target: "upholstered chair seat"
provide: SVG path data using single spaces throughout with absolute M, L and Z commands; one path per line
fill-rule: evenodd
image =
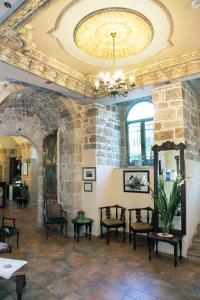
M 131 223 L 130 226 L 133 230 L 153 230 L 153 225 L 149 224 L 150 223 L 139 222 L 141 223 L 133 222 L 135 223 Z
M 148 235 L 149 232 L 153 232 L 154 230 L 154 211 L 153 209 L 149 207 L 144 207 L 146 208 L 137 208 L 129 209 L 129 241 L 131 244 L 131 234 L 133 237 L 133 247 L 135 251 L 136 249 L 136 234 L 146 233 Z
M 111 225 L 109 226 L 113 225 L 115 226 L 116 225 L 123 225 L 123 221 L 115 218 L 112 218 L 108 219 L 102 220 L 102 223 L 108 226 Z
M 125 229 L 126 225 L 125 218 L 125 208 L 118 205 L 112 205 L 114 206 L 99 207 L 101 215 L 100 218 L 101 237 L 102 239 L 103 233 L 103 227 L 105 227 L 107 231 L 107 244 L 109 244 L 109 237 L 110 229 L 113 229 L 113 227 L 116 231 L 116 238 L 118 234 L 118 228 L 123 228 L 123 241 L 125 241 Z

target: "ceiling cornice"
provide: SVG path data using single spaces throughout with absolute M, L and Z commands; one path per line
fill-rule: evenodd
M 21 53 L 5 47 L 4 45 L 0 45 L 0 60 L 7 63 L 46 79 L 66 88 L 92 98 L 93 94 L 92 83 L 95 77 L 89 75 L 85 76 L 86 80 L 85 82 L 80 81 L 80 79 L 71 76 L 63 71 L 58 70 L 56 65 L 52 66 L 45 61 L 39 61 L 33 58 L 28 57 Z M 183 77 L 192 75 L 200 73 L 200 49 L 192 52 L 179 56 L 173 58 L 167 59 L 158 63 L 139 68 L 128 74 L 133 74 L 136 78 L 136 87 L 142 87 L 150 85 L 156 85 L 164 82 L 169 81 Z
M 1 35 L 11 30 L 15 30 L 18 26 L 20 26 L 26 22 L 31 18 L 38 12 L 43 9 L 48 7 L 48 6 L 54 2 L 58 1 L 56 0 L 29 0 L 21 5 L 12 15 L 1 24 L 0 25 L 0 35 Z

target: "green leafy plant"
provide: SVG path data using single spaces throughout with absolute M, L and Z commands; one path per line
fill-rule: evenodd
M 158 183 L 158 195 L 157 195 L 153 192 L 151 188 L 150 189 L 152 198 L 154 202 L 155 208 L 157 209 L 161 219 L 163 226 L 163 234 L 165 231 L 166 235 L 172 227 L 173 219 L 177 212 L 181 204 L 181 188 L 184 183 L 184 181 L 183 177 L 179 174 L 176 178 L 173 184 L 172 190 L 170 194 L 169 199 L 167 198 L 164 185 L 164 180 L 160 179 Z

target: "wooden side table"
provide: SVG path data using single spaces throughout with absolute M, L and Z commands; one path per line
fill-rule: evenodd
M 152 247 L 154 250 L 154 246 L 156 243 L 156 255 L 158 255 L 158 241 L 170 244 L 174 247 L 174 266 L 177 267 L 177 256 L 178 244 L 179 246 L 180 255 L 179 258 L 182 259 L 182 235 L 176 235 L 170 236 L 172 237 L 158 235 L 156 232 L 152 232 L 154 233 L 149 233 L 148 237 L 149 253 L 149 261 L 151 261 L 151 253 Z
M 16 283 L 16 288 L 17 300 L 21 300 L 22 299 L 22 295 L 23 289 L 26 283 L 25 272 L 22 272 L 16 271 L 12 276 L 10 279 L 14 280 Z M 0 241 L 0 253 L 12 252 L 12 249 L 10 244 L 6 243 L 1 243 Z M 0 279 L 2 278 L 1 276 Z
M 79 241 L 80 231 L 80 227 L 85 225 L 86 231 L 86 238 L 88 235 L 88 227 L 89 229 L 89 240 L 91 240 L 91 238 L 92 224 L 94 220 L 90 218 L 77 219 L 76 217 L 76 219 L 72 219 L 71 221 L 74 225 L 74 239 L 75 237 L 78 243 Z

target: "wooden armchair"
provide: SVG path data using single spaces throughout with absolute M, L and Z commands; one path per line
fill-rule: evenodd
M 19 248 L 19 230 L 16 226 L 16 220 L 15 218 L 11 218 L 2 216 L 0 216 L 1 220 L 0 235 L 0 241 L 5 241 L 5 239 L 15 235 L 17 236 L 17 248 Z
M 109 232 L 111 228 L 115 228 L 116 230 L 116 238 L 118 235 L 118 228 L 122 227 L 123 229 L 123 240 L 125 243 L 125 229 L 126 225 L 125 218 L 125 214 L 126 208 L 122 207 L 118 205 L 112 205 L 114 206 L 110 206 L 100 207 L 100 218 L 101 237 L 102 239 L 103 229 L 104 226 L 107 230 L 107 244 L 109 244 Z M 112 218 L 112 213 L 115 216 L 113 217 Z
M 54 200 L 45 200 L 44 203 L 44 222 L 46 229 L 46 237 L 48 240 L 48 231 L 50 227 L 60 227 L 61 231 L 61 233 L 63 233 L 63 229 L 65 226 L 65 236 L 67 233 L 67 220 L 66 211 L 63 210 L 62 205 L 63 204 L 58 203 Z
M 147 233 L 154 231 L 154 211 L 152 208 L 148 207 L 144 208 L 140 208 L 128 209 L 129 211 L 129 241 L 131 244 L 131 233 L 133 233 L 133 244 L 134 252 L 136 249 L 136 234 L 139 233 Z M 134 220 L 133 218 L 134 216 Z

